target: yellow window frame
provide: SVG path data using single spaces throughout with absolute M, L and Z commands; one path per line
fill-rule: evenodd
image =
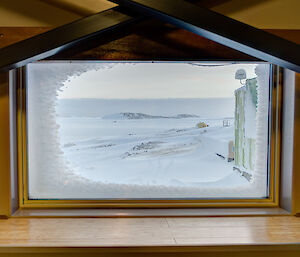
M 264 199 L 218 199 L 174 200 L 129 200 L 125 199 L 105 200 L 100 200 L 96 199 L 90 200 L 81 200 L 77 199 L 68 200 L 64 199 L 50 200 L 35 200 L 29 199 L 28 194 L 27 142 L 26 102 L 26 67 L 18 69 L 17 98 L 17 152 L 19 191 L 19 207 L 22 208 L 179 208 L 220 207 L 279 207 L 280 164 L 281 154 L 281 127 L 282 95 L 283 69 L 275 65 L 271 65 L 271 76 L 272 82 L 271 89 L 272 93 L 271 104 L 270 147 L 269 158 L 270 167 L 269 182 L 269 197 Z

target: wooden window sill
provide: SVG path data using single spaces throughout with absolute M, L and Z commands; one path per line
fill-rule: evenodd
M 76 257 L 88 253 L 92 256 L 101 253 L 105 256 L 112 256 L 128 256 L 121 254 L 129 253 L 133 256 L 143 253 L 154 253 L 173 256 L 188 252 L 199 253 L 216 252 L 225 254 L 213 256 L 241 256 L 231 254 L 235 252 L 244 252 L 246 257 L 251 253 L 257 256 L 268 256 L 272 251 L 272 256 L 296 256 L 300 256 L 300 218 L 289 216 L 273 217 L 234 217 L 162 218 L 68 218 L 13 218 L 0 220 L 0 256 L 7 256 L 6 253 L 23 254 L 27 253 L 29 257 L 44 253 L 50 254 L 61 253 L 74 253 Z
M 61 217 L 65 218 L 103 217 L 101 218 L 114 217 L 118 218 L 123 217 L 131 218 L 144 217 L 226 217 L 230 216 L 231 217 L 235 216 L 239 217 L 256 216 L 290 216 L 289 212 L 281 208 L 184 208 L 178 209 L 174 208 L 164 209 L 159 208 L 145 209 L 77 209 L 69 208 L 67 209 L 20 209 L 13 214 L 13 217 L 17 218 L 21 217 L 34 218 L 48 218 L 52 217 L 57 218 Z

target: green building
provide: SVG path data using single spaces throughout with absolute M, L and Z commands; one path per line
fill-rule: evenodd
M 256 77 L 251 79 L 247 79 L 245 86 L 240 88 L 235 91 L 235 131 L 234 154 L 234 159 L 236 167 L 242 170 L 249 170 L 254 171 L 255 158 L 256 132 L 256 122 L 257 100 L 257 81 Z

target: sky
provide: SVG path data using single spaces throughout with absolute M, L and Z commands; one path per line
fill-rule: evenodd
M 110 64 L 111 68 L 100 69 L 96 71 L 89 71 L 84 73 L 77 77 L 72 77 L 65 84 L 62 91 L 58 93 L 58 98 L 63 99 L 90 98 L 113 99 L 142 99 L 146 98 L 150 99 L 175 98 L 223 98 L 234 97 L 234 90 L 242 86 L 239 80 L 235 80 L 235 72 L 239 69 L 245 69 L 248 78 L 256 77 L 255 72 L 255 68 L 256 64 L 227 64 L 220 66 L 200 66 L 195 63 L 172 63 L 168 62 L 158 63 L 145 62 L 143 63 L 116 63 Z M 202 65 L 208 65 L 203 62 Z

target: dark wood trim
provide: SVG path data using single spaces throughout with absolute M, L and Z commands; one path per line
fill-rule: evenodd
M 264 30 L 270 33 L 278 36 L 284 39 L 286 39 L 297 44 L 300 44 L 300 29 L 296 30 L 298 29 L 266 29 Z
M 208 59 L 223 60 L 265 60 L 293 70 L 300 71 L 300 46 L 296 44 L 211 11 L 205 8 L 198 7 L 185 1 L 122 0 L 117 2 L 137 10 L 137 13 L 132 13 L 123 7 L 116 7 L 32 37 L 20 42 L 0 49 L 0 71 L 5 71 L 23 66 L 30 62 L 48 58 L 65 60 L 69 59 L 144 60 L 204 60 Z M 134 23 L 134 30 L 120 29 L 144 18 L 144 13 L 155 16 L 176 26 L 169 27 L 165 24 L 154 27 L 144 27 Z M 195 36 L 194 33 L 204 37 Z
M 93 48 L 84 46 L 80 48 L 72 48 L 71 51 L 66 51 L 57 55 L 50 57 L 50 59 L 54 59 L 89 60 L 213 60 L 229 60 L 252 61 L 257 59 L 199 36 L 193 33 L 165 23 L 157 20 L 147 20 L 142 22 L 133 24 L 125 29 L 113 34 L 114 38 L 108 37 L 103 38 L 96 41 Z
M 48 31 L 54 29 L 54 27 L 0 27 L 0 49 L 37 35 Z M 296 43 L 300 45 L 300 29 L 263 29 L 272 34 L 274 34 L 280 37 Z M 185 40 L 191 42 L 192 38 L 188 37 L 193 33 L 187 34 L 187 33 L 183 35 L 186 37 Z M 143 24 L 139 25 L 143 27 Z M 148 33 L 152 35 L 152 32 Z M 179 30 L 181 29 L 176 29 Z M 185 30 L 180 30 L 183 31 Z
M 84 42 L 86 45 L 96 40 L 100 35 L 102 36 L 121 28 L 130 23 L 140 19 L 140 15 L 131 15 L 129 11 L 125 13 L 118 7 L 113 8 L 85 18 L 76 21 L 41 34 L 1 49 L 0 50 L 0 71 L 5 71 L 23 66 L 30 62 L 40 60 L 59 53 L 67 49 L 76 47 L 80 42 Z
M 52 57 L 52 59 L 72 60 L 135 60 L 192 59 L 199 60 L 204 59 L 233 60 L 247 60 L 252 61 L 257 59 L 204 38 L 182 29 L 168 25 L 162 22 L 153 20 L 148 20 L 129 26 L 124 29 L 116 31 L 113 35 L 106 37 L 106 41 L 101 40 L 97 40 L 94 46 L 88 45 L 86 51 L 76 51 L 75 47 Z M 53 29 L 52 27 L 0 27 L 0 34 L 3 34 L 0 38 L 0 48 L 2 48 Z M 268 29 L 267 31 L 300 44 L 300 30 Z

